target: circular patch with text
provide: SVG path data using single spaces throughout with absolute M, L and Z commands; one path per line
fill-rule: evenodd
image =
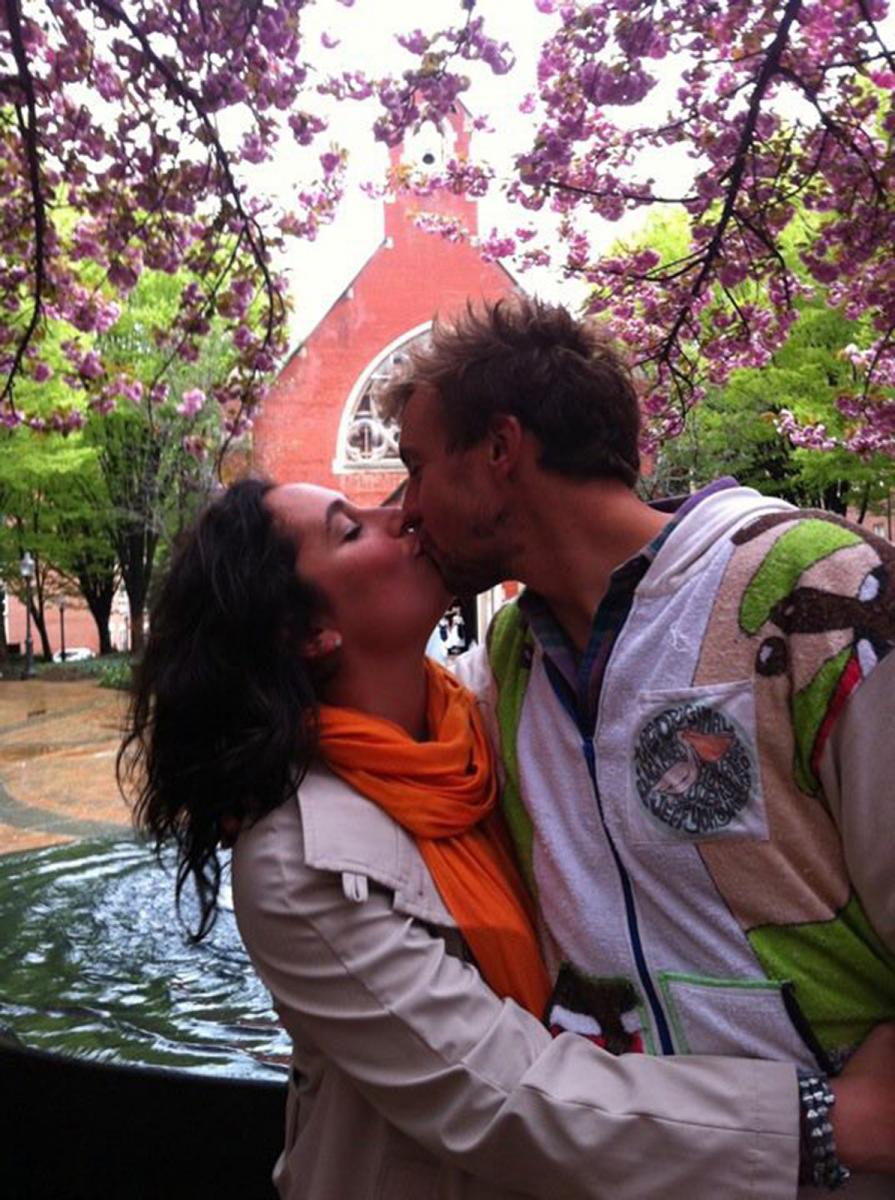
M 724 831 L 744 809 L 751 794 L 754 770 L 751 757 L 738 726 L 723 712 L 706 704 L 685 702 L 662 710 L 649 719 L 637 735 L 634 748 L 634 761 L 636 785 L 641 802 L 654 819 L 684 836 L 704 837 Z

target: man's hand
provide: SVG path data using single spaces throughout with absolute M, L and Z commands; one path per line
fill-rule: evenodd
M 854 1054 L 841 1074 L 830 1082 L 837 1099 L 831 1114 L 838 1157 L 841 1162 L 855 1172 L 895 1173 L 895 1023 L 877 1026 Z

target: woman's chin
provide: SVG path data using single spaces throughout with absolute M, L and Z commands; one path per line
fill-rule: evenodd
M 433 609 L 436 613 L 435 619 L 435 623 L 441 620 L 454 603 L 455 597 L 442 585 L 439 591 L 438 600 Z
M 426 560 L 425 577 L 425 584 L 427 595 L 431 597 L 432 603 L 432 610 L 435 614 L 434 623 L 441 618 L 454 600 L 454 596 L 448 589 L 440 573 L 434 563 L 430 560 Z

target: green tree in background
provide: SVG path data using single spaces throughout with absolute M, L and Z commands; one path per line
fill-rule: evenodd
M 796 448 L 781 429 L 781 412 L 791 412 L 799 426 L 822 426 L 835 439 L 845 440 L 849 422 L 837 406 L 837 397 L 855 387 L 855 370 L 845 350 L 852 344 L 865 344 L 872 334 L 863 320 L 851 320 L 829 305 L 822 288 L 815 284 L 812 295 L 796 300 L 797 318 L 786 341 L 763 366 L 734 371 L 724 386 L 710 387 L 702 403 L 688 412 L 679 437 L 665 441 L 655 459 L 655 469 L 647 488 L 656 494 L 682 491 L 705 484 L 722 475 L 733 475 L 741 483 L 805 507 L 819 507 L 842 514 L 854 507 L 860 520 L 885 506 L 895 486 L 895 460 L 882 453 L 860 455 L 838 447 L 821 450 Z M 689 240 L 689 222 L 683 210 L 672 210 L 649 222 L 636 241 L 660 254 L 663 262 L 672 262 L 684 252 Z M 796 264 L 800 244 L 811 243 L 812 225 L 806 218 L 797 244 L 795 231 L 786 242 L 787 256 Z M 751 297 L 746 285 L 737 298 L 746 305 Z
M 158 342 L 157 329 L 176 313 L 184 281 L 158 272 L 144 272 L 116 324 L 96 339 L 97 357 L 82 338 L 82 362 L 89 376 L 71 390 L 70 341 L 80 335 L 60 320 L 43 344 L 42 357 L 53 375 L 43 382 L 39 400 L 49 413 L 58 411 L 76 391 L 83 400 L 83 384 L 91 391 L 93 408 L 82 429 L 65 434 L 45 432 L 35 398 L 31 405 L 33 429 L 23 425 L 0 434 L 0 576 L 13 594 L 22 592 L 18 563 L 25 549 L 33 553 L 39 569 L 33 592 L 32 614 L 45 656 L 50 652 L 45 610 L 53 597 L 81 593 L 97 625 L 101 654 L 110 651 L 109 618 L 119 580 L 128 597 L 132 651 L 140 651 L 145 607 L 154 565 L 215 482 L 215 454 L 235 431 L 225 428 L 218 403 L 208 397 L 225 388 L 232 368 L 232 351 L 212 327 L 203 338 L 194 362 L 175 355 Z
M 18 567 L 26 549 L 35 560 L 35 577 L 31 591 L 31 615 L 44 658 L 51 658 L 47 620 L 49 603 L 74 592 L 67 579 L 70 574 L 72 545 L 59 521 L 60 513 L 88 515 L 78 506 L 76 480 L 89 464 L 92 455 L 88 448 L 55 436 L 36 436 L 28 429 L 17 429 L 9 435 L 0 458 L 0 510 L 5 516 L 0 532 L 0 573 L 7 591 L 25 602 L 25 591 Z M 85 540 L 81 545 L 84 553 L 95 553 L 95 544 L 89 551 Z
M 214 484 L 214 465 L 205 447 L 219 444 L 225 433 L 218 408 L 205 398 L 226 381 L 229 364 L 223 341 L 210 329 L 195 363 L 186 361 L 158 345 L 154 331 L 169 318 L 173 321 L 180 301 L 181 283 L 161 273 L 144 273 L 116 325 L 101 338 L 103 359 L 113 377 L 106 387 L 115 388 L 114 372 L 117 367 L 123 394 L 115 410 L 105 414 L 98 410 L 86 423 L 85 438 L 94 449 L 104 489 L 109 536 L 128 599 L 132 650 L 137 653 L 142 647 L 145 606 L 159 548 L 170 543 Z M 163 383 L 149 386 L 162 376 Z
M 886 503 L 888 495 L 895 489 L 895 461 L 879 452 L 863 459 L 839 447 L 825 451 L 795 448 L 778 428 L 780 410 L 790 410 L 805 425 L 823 424 L 833 436 L 841 434 L 847 421 L 835 405 L 836 397 L 852 382 L 852 367 L 843 351 L 856 337 L 856 325 L 818 299 L 799 302 L 799 316 L 785 344 L 765 367 L 736 371 L 723 389 L 711 390 L 700 407 L 689 412 L 682 436 L 665 444 L 657 460 L 657 484 L 669 491 L 701 486 L 720 475 L 733 475 L 741 483 L 805 507 L 821 507 L 844 515 L 849 507 L 856 509 L 859 520 Z

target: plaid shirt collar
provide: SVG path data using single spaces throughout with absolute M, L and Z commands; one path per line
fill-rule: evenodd
M 709 496 L 739 484 L 730 477 L 724 477 L 692 494 L 674 497 L 651 503 L 653 510 L 675 514 L 653 540 L 612 572 L 607 590 L 594 615 L 589 640 L 583 654 L 579 655 L 543 598 L 528 588 L 519 599 L 519 607 L 545 653 L 551 675 L 558 675 L 573 695 L 578 714 L 594 715 L 602 677 L 613 644 L 629 613 L 635 591 L 664 543 L 684 518 Z

